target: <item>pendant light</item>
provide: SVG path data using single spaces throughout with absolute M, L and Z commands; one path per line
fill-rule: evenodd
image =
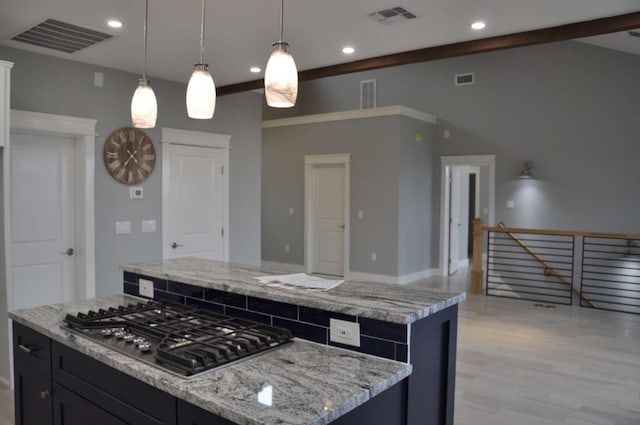
M 133 126 L 139 128 L 152 128 L 156 126 L 157 112 L 157 101 L 153 90 L 150 85 L 150 81 L 146 78 L 147 64 L 147 35 L 148 13 L 148 0 L 145 0 L 144 44 L 144 62 L 142 78 L 138 80 L 138 85 L 133 95 L 131 102 L 131 116 Z
M 284 108 L 293 107 L 296 101 L 298 90 L 298 75 L 296 65 L 292 56 L 288 51 L 289 44 L 283 41 L 284 0 L 281 0 L 280 29 L 280 40 L 272 45 L 274 49 L 268 61 L 265 71 L 265 95 L 268 106 L 278 108 Z
M 204 63 L 204 36 L 205 14 L 205 4 L 206 0 L 202 0 L 202 12 L 200 42 L 200 63 L 194 65 L 195 69 L 192 74 L 187 87 L 186 98 L 187 111 L 190 118 L 199 119 L 209 119 L 213 117 L 216 104 L 216 91 L 213 79 L 208 69 L 208 64 Z

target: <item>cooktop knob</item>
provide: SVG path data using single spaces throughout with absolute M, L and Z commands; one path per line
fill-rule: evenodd
M 138 347 L 142 353 L 147 353 L 151 351 L 151 344 L 148 342 L 144 342 L 140 344 L 139 345 Z
M 143 343 L 146 342 L 145 338 L 141 337 L 135 337 L 133 340 L 133 341 L 137 347 L 138 346 Z
M 126 343 L 132 343 L 134 341 L 135 335 L 133 334 L 128 333 L 124 335 L 123 338 Z
M 113 334 L 118 339 L 123 339 L 126 332 L 119 330 Z
M 101 333 L 102 336 L 106 338 L 111 337 L 113 333 L 112 329 L 102 329 L 100 333 Z

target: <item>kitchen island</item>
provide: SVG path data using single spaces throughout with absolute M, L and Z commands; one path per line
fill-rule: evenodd
M 457 334 L 458 304 L 465 299 L 465 294 L 424 288 L 366 282 L 347 281 L 339 286 L 326 292 L 314 292 L 274 288 L 259 283 L 255 278 L 267 274 L 264 270 L 247 266 L 193 258 L 181 258 L 170 260 L 122 265 L 124 293 L 139 295 L 142 283 L 153 288 L 153 299 L 189 305 L 289 329 L 297 337 L 329 346 L 333 346 L 411 364 L 413 373 L 407 380 L 406 425 L 453 425 Z M 360 346 L 352 346 L 332 341 L 330 335 L 331 321 L 336 319 L 356 323 L 359 329 Z
M 297 339 L 288 344 L 188 379 L 183 379 L 124 355 L 70 332 L 61 326 L 64 315 L 138 302 L 139 298 L 122 295 L 14 311 L 10 315 L 14 322 L 14 342 L 16 397 L 16 425 L 45 424 L 68 425 L 90 423 L 98 425 L 145 424 L 225 425 L 229 424 L 262 425 L 288 424 L 303 425 L 375 423 L 401 425 L 404 421 L 403 402 L 406 397 L 406 379 L 412 371 L 410 365 Z

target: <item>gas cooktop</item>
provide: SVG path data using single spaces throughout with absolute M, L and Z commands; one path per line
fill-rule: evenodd
M 182 305 L 150 301 L 143 303 L 132 304 L 65 316 L 63 327 L 74 333 L 81 335 L 110 348 L 183 377 L 191 377 L 211 369 L 285 344 L 293 338 L 288 330 Z

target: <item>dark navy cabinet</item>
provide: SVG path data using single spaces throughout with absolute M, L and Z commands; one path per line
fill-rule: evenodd
M 50 356 L 50 340 L 42 335 L 28 328 L 15 324 L 13 334 L 15 398 L 15 425 L 52 425 L 52 398 Z

